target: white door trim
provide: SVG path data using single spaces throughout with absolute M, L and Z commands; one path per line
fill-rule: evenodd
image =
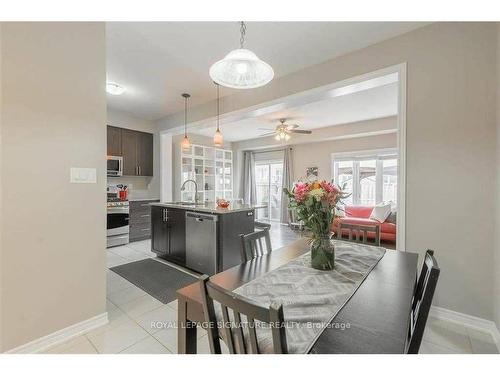
M 407 89 L 407 65 L 406 62 L 393 67 L 398 74 L 399 81 L 398 90 L 398 115 L 397 120 L 398 130 L 397 137 L 398 159 L 398 201 L 397 226 L 396 249 L 402 251 L 406 251 L 406 198 L 407 194 L 406 181 L 406 103 L 407 99 L 406 95 Z
M 168 202 L 173 200 L 173 153 L 172 134 L 167 132 L 160 132 L 159 136 L 160 138 L 160 202 Z

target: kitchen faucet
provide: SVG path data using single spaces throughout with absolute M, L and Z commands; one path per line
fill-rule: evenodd
M 192 179 L 188 179 L 183 183 L 181 187 L 181 191 L 184 191 L 186 183 L 190 182 L 194 183 L 195 187 L 195 195 L 194 200 L 195 204 L 198 204 L 198 187 L 196 181 Z

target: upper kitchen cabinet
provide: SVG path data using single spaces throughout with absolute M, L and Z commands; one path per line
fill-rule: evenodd
M 127 129 L 108 126 L 108 155 L 123 156 L 123 176 L 153 176 L 153 134 Z M 119 154 L 110 154 L 111 151 L 115 152 L 119 151 Z M 119 142 L 116 139 L 119 138 Z M 119 146 L 115 144 L 119 143 Z
M 122 139 L 121 137 L 123 129 L 111 126 L 107 126 L 107 156 L 122 156 Z
M 122 129 L 122 145 L 123 167 L 123 176 L 139 176 L 139 171 L 137 157 L 137 132 L 132 130 L 126 129 Z
M 153 176 L 153 134 L 140 132 L 137 132 L 137 158 L 140 176 Z

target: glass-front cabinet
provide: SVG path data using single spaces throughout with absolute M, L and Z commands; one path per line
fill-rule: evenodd
M 199 145 L 192 145 L 188 151 L 182 151 L 181 162 L 181 184 L 188 179 L 192 179 L 196 181 L 198 186 L 198 201 L 203 202 L 215 202 L 218 198 L 233 199 L 232 184 L 233 186 L 233 168 L 232 151 Z M 181 192 L 181 201 L 194 201 L 194 184 L 187 184 L 185 190 Z

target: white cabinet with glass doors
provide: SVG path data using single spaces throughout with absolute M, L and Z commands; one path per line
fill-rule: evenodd
M 188 151 L 182 150 L 181 157 L 181 184 L 190 179 L 195 180 L 198 186 L 198 195 L 197 200 L 200 202 L 214 202 L 219 198 L 232 199 L 232 178 L 233 174 L 232 157 L 232 151 L 201 145 L 191 145 Z M 185 191 L 181 191 L 181 201 L 194 201 L 195 185 L 189 182 L 185 187 Z

